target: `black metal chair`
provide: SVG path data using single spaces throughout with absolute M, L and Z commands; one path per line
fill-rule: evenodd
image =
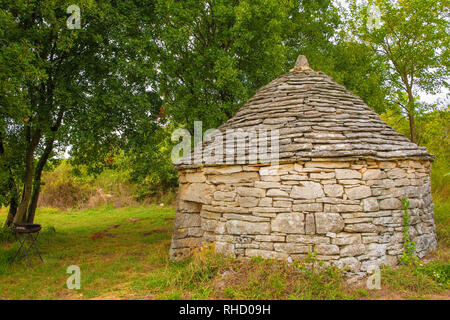
M 31 268 L 32 266 L 30 256 L 31 254 L 30 249 L 34 248 L 42 262 L 44 261 L 37 246 L 37 240 L 42 227 L 38 224 L 18 223 L 13 225 L 12 229 L 14 233 L 20 244 L 19 248 L 11 263 L 12 264 L 16 259 L 21 251 L 23 251 L 23 255 L 19 258 L 26 257 Z

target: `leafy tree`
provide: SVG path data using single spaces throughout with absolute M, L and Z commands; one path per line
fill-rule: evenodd
M 97 160 L 122 144 L 129 128 L 133 128 L 137 118 L 151 114 L 153 110 L 150 88 L 153 65 L 150 52 L 155 45 L 149 33 L 142 29 L 142 24 L 152 24 L 152 1 L 103 1 L 81 0 L 77 2 L 81 10 L 81 29 L 69 29 L 67 25 L 69 15 L 65 12 L 72 2 L 60 0 L 37 1 L 15 0 L 2 0 L 0 4 L 0 61 L 4 67 L 0 72 L 1 89 L 0 104 L 0 202 L 10 207 L 7 224 L 22 222 L 33 222 L 41 184 L 42 171 L 48 160 L 54 156 L 56 151 L 72 146 L 71 154 L 87 161 Z
M 352 0 L 352 28 L 357 38 L 371 46 L 374 53 L 378 53 L 383 57 L 389 73 L 388 85 L 391 89 L 391 101 L 401 107 L 408 117 L 410 132 L 410 137 L 413 142 L 418 142 L 416 129 L 415 118 L 421 106 L 417 102 L 418 89 L 430 93 L 436 93 L 443 85 L 448 86 L 445 80 L 448 76 L 449 61 L 448 56 L 449 39 L 446 29 L 448 25 L 448 0 L 442 0 L 379 0 L 371 1 L 367 4 L 361 4 L 355 0 Z M 374 18 L 372 6 L 377 5 L 381 13 L 381 20 L 379 25 L 373 25 Z
M 282 43 L 283 36 L 288 14 L 286 7 L 291 5 L 292 1 L 284 1 L 281 5 L 277 2 L 264 0 L 251 1 L 221 0 L 209 1 L 188 0 L 182 1 L 162 0 L 157 2 L 156 12 L 159 19 L 158 30 L 160 45 L 159 49 L 160 71 L 159 77 L 161 94 L 164 99 L 164 109 L 171 116 L 171 120 L 184 125 L 192 132 L 194 120 L 202 120 L 204 129 L 216 127 L 232 116 L 239 106 L 246 101 L 255 90 L 282 73 L 285 59 L 285 48 Z

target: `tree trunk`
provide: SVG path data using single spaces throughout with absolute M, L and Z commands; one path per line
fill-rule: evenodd
M 407 88 L 408 100 L 408 117 L 410 130 L 410 134 L 411 140 L 413 143 L 417 143 L 417 139 L 415 123 L 415 114 L 414 99 L 411 88 L 408 84 L 406 87 Z
M 12 224 L 15 216 L 17 212 L 17 200 L 16 198 L 12 198 L 9 204 L 9 210 L 7 218 L 5 222 L 5 226 L 10 227 Z
M 14 223 L 23 223 L 26 221 L 26 217 L 32 190 L 33 170 L 33 156 L 27 152 L 26 159 L 26 172 L 22 197 L 21 201 L 16 214 L 14 218 Z
M 31 139 L 30 136 L 31 128 L 27 127 L 27 132 L 28 144 L 27 146 L 25 162 L 26 168 L 25 174 L 24 187 L 21 201 L 16 214 L 13 221 L 15 223 L 22 223 L 26 222 L 27 218 L 27 213 L 30 200 L 31 196 L 33 181 L 33 168 L 34 152 L 38 144 L 41 135 L 39 130 L 35 131 Z
M 411 139 L 412 142 L 417 143 L 417 138 L 415 124 L 415 117 L 413 112 L 408 112 L 408 117 L 410 129 L 410 133 Z
M 33 191 L 28 209 L 27 223 L 33 223 L 34 221 L 35 213 L 39 196 L 41 184 L 41 177 L 43 169 L 52 151 L 54 142 L 53 137 L 46 143 L 46 147 L 36 167 L 34 180 L 33 187 Z

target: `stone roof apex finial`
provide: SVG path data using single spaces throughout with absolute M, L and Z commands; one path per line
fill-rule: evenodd
M 312 70 L 310 67 L 308 62 L 306 56 L 302 55 L 299 55 L 296 61 L 295 67 L 289 71 L 297 71 Z

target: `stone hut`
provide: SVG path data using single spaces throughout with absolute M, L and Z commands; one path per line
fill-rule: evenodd
M 318 259 L 363 272 L 371 265 L 395 265 L 403 251 L 403 222 L 401 206 L 403 197 L 409 198 L 410 232 L 418 257 L 423 257 L 437 247 L 430 182 L 430 169 L 434 156 L 392 129 L 360 98 L 348 91 L 324 73 L 311 70 L 304 56 L 300 56 L 294 68 L 263 87 L 230 119 L 218 129 L 221 133 L 229 129 L 246 131 L 262 129 L 279 130 L 279 166 L 275 169 L 266 163 L 249 162 L 249 143 L 245 146 L 246 156 L 231 164 L 200 161 L 195 164 L 188 161 L 192 157 L 186 157 L 175 166 L 179 175 L 179 188 L 174 230 L 170 253 L 173 259 L 184 258 L 201 246 L 214 245 L 217 252 L 237 257 L 260 257 L 274 259 L 302 259 L 315 250 Z M 205 141 L 203 153 L 209 148 Z

